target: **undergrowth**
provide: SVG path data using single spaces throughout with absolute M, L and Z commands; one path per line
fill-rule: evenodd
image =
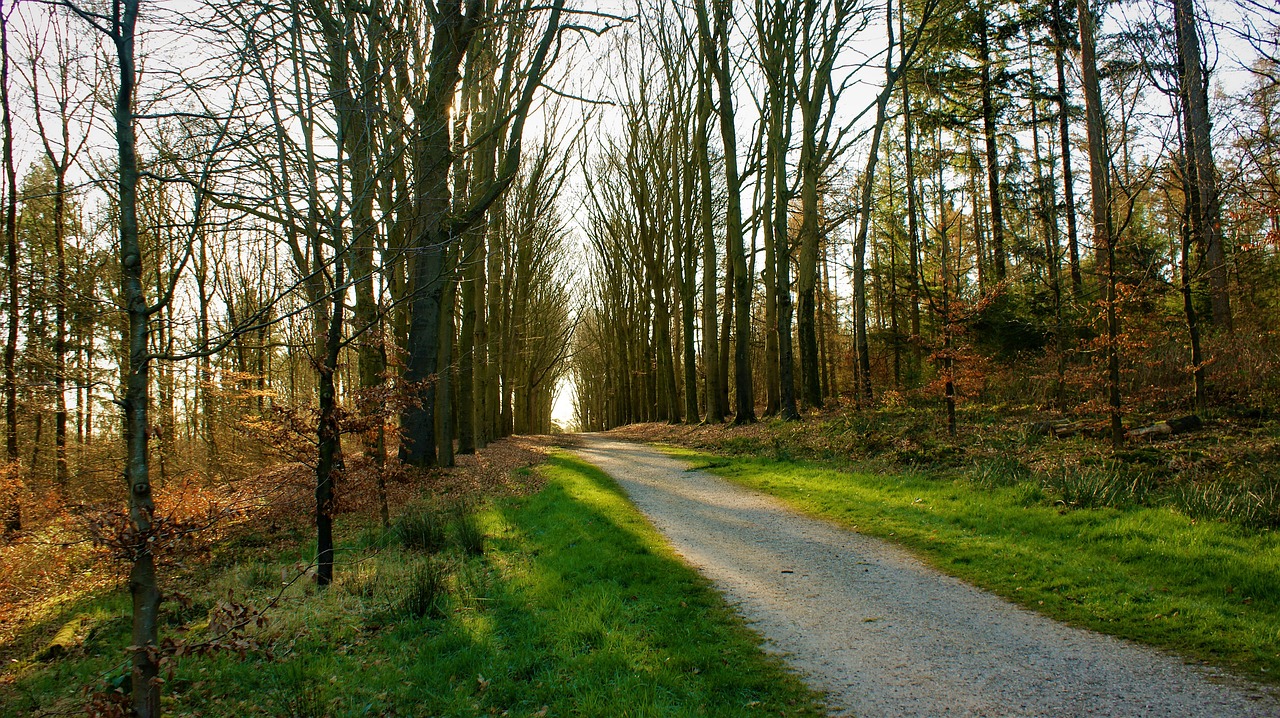
M 239 650 L 187 655 L 176 660 L 165 685 L 164 710 L 170 716 L 334 716 L 393 715 L 470 716 L 816 716 L 822 713 L 815 696 L 775 658 L 761 653 L 758 641 L 707 584 L 672 554 L 606 475 L 574 459 L 557 455 L 539 470 L 547 486 L 533 495 L 450 502 L 426 499 L 407 504 L 388 531 L 371 522 L 344 522 L 333 585 L 322 590 L 299 576 L 315 549 L 308 539 L 270 542 L 217 562 L 196 592 L 162 607 L 175 632 L 198 640 L 212 633 L 229 605 L 262 612 L 266 621 L 249 625 Z M 48 662 L 29 661 L 7 670 L 0 688 L 0 717 L 84 712 L 82 686 L 110 693 L 126 681 L 129 597 L 118 590 L 71 605 L 64 615 L 92 617 L 92 630 L 69 654 Z
M 1250 530 L 1280 529 L 1280 422 L 1237 416 L 1221 409 L 1206 416 L 1202 430 L 1151 441 L 1133 440 L 1117 452 L 1086 423 L 1079 434 L 1059 440 L 1034 429 L 1044 414 L 1021 407 L 962 406 L 958 436 L 948 437 L 934 410 L 906 404 L 859 410 L 839 409 L 799 422 L 768 421 L 746 426 L 675 427 L 655 424 L 618 429 L 622 435 L 652 441 L 667 442 L 730 457 L 769 457 L 776 461 L 818 461 L 862 471 L 923 474 L 946 479 L 963 478 L 976 486 L 998 488 L 1027 483 L 1037 484 L 1049 500 L 1067 508 L 1165 507 L 1197 520 L 1226 521 Z M 1153 419 L 1134 417 L 1129 423 L 1142 426 Z

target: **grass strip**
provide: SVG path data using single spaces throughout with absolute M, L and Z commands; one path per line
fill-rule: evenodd
M 272 649 L 241 657 L 229 652 L 182 658 L 165 689 L 168 715 L 395 716 L 821 716 L 819 699 L 776 659 L 761 652 L 759 642 L 701 576 L 682 564 L 605 473 L 562 453 L 539 468 L 548 484 L 533 496 L 494 499 L 476 518 L 487 536 L 482 557 L 458 547 L 433 554 L 398 546 L 395 534 L 372 529 L 351 537 L 334 585 L 322 593 L 302 585 L 258 637 Z M 77 652 L 55 662 L 30 666 L 0 692 L 0 716 L 26 715 L 32 707 L 71 706 L 77 688 L 118 661 L 128 636 L 122 597 L 112 595 L 80 608 L 84 613 L 107 611 L 115 616 Z M 281 563 L 238 564 L 210 582 L 208 602 L 232 590 L 240 601 L 254 603 L 277 591 L 281 568 L 307 551 L 302 545 L 297 552 L 281 551 Z M 447 587 L 432 610 L 401 610 L 405 597 L 422 590 L 423 575 Z M 196 636 L 204 629 L 201 615 L 188 609 L 188 627 Z
M 1163 507 L 1068 509 L 1031 482 L 999 487 L 979 486 L 963 478 L 938 478 L 917 474 L 868 474 L 810 462 L 720 456 L 682 448 L 662 447 L 669 453 L 743 486 L 774 495 L 799 510 L 904 545 L 938 569 L 1060 620 L 1242 671 L 1274 684 L 1280 674 L 1280 535 L 1217 521 L 1197 521 Z

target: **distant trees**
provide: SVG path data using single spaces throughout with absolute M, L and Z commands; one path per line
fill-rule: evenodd
M 988 375 L 1026 368 L 1011 386 L 1057 410 L 1106 407 L 1109 436 L 1122 441 L 1125 400 L 1145 404 L 1177 382 L 1196 406 L 1210 400 L 1209 369 L 1233 355 L 1226 329 L 1240 316 L 1230 305 L 1258 301 L 1261 295 L 1244 289 L 1242 270 L 1262 255 L 1244 235 L 1267 236 L 1240 206 L 1225 209 L 1235 191 L 1270 196 L 1263 186 L 1218 168 L 1225 139 L 1236 131 L 1254 177 L 1267 178 L 1268 109 L 1238 131 L 1216 115 L 1203 38 L 1216 27 L 1254 45 L 1259 88 L 1241 96 L 1258 105 L 1269 77 L 1266 32 L 1276 16 L 1244 2 L 1239 19 L 1211 23 L 1206 7 L 1181 0 L 1150 4 L 1151 15 L 1178 32 L 1166 42 L 1153 22 L 1078 3 L 905 3 L 901 6 L 780 0 L 742 5 L 715 3 L 685 11 L 658 3 L 638 3 L 631 41 L 612 50 L 611 61 L 661 65 L 681 92 L 637 71 L 608 88 L 621 113 L 684 117 L 692 145 L 670 142 L 637 155 L 628 180 L 610 179 L 608 162 L 585 162 L 586 183 L 643 189 L 644 196 L 623 194 L 614 211 L 587 215 L 587 235 L 618 237 L 591 245 L 599 274 L 582 331 L 615 333 L 614 341 L 578 346 L 574 355 L 580 418 L 590 427 L 671 416 L 671 393 L 715 422 L 732 408 L 741 422 L 760 414 L 788 418 L 823 404 L 841 382 L 856 388 L 862 405 L 902 396 L 937 396 L 954 431 L 957 411 Z M 664 234 L 667 261 L 696 259 L 695 266 L 639 266 L 644 247 L 627 248 L 644 229 L 617 223 L 622 215 L 651 213 L 682 164 L 695 167 L 703 252 L 684 252 L 673 223 Z M 672 311 L 694 310 L 679 331 L 698 335 L 673 362 L 664 357 L 664 307 L 649 285 L 701 272 L 700 302 L 666 292 Z M 634 138 L 634 122 L 614 122 L 610 108 L 596 115 L 606 139 L 596 157 L 616 154 L 611 138 Z M 877 67 L 879 93 L 857 106 L 845 88 L 867 81 Z M 871 61 L 858 54 L 872 31 L 888 39 Z M 686 366 L 698 372 L 673 390 L 669 378 Z M 1169 109 L 1152 102 L 1155 88 L 1171 91 Z M 1082 26 L 1093 31 L 1092 48 L 1083 47 Z M 620 281 L 640 282 L 643 292 L 615 286 Z M 691 73 L 682 67 L 700 56 L 702 67 Z M 674 55 L 649 48 L 681 47 Z M 1186 328 L 1170 334 L 1169 320 Z

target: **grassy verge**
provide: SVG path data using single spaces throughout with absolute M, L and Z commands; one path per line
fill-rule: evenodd
M 720 456 L 687 449 L 666 449 L 732 481 L 774 495 L 801 510 L 907 546 L 938 568 L 1055 618 L 1243 671 L 1275 683 L 1280 669 L 1280 535 L 1221 521 L 1197 521 L 1168 508 L 1134 504 L 1118 507 L 1070 508 L 1050 489 L 1028 480 L 996 485 L 971 477 L 943 477 L 909 472 L 876 474 L 836 468 L 816 462 Z
M 547 487 L 532 496 L 497 498 L 471 514 L 422 504 L 407 511 L 393 532 L 368 527 L 347 534 L 335 585 L 320 593 L 303 580 L 289 586 L 265 625 L 241 636 L 252 648 L 244 656 L 227 650 L 179 659 L 165 690 L 169 715 L 404 716 L 691 716 L 820 715 L 815 696 L 776 660 L 761 653 L 757 641 L 702 579 L 675 558 L 607 476 L 575 459 L 557 454 L 540 468 Z M 19 668 L 0 689 L 0 715 L 9 716 L 73 709 L 85 684 L 107 687 L 122 677 L 120 647 L 127 643 L 127 598 L 116 594 L 86 601 L 76 613 L 96 618 L 85 642 L 64 657 Z M 181 626 L 191 637 L 209 634 L 229 605 L 259 606 L 281 591 L 281 580 L 311 549 L 299 542 L 217 573 L 188 606 L 166 603 L 170 635 Z

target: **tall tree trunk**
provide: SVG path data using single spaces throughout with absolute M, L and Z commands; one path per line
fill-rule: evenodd
M 418 403 L 405 410 L 401 418 L 401 460 L 420 467 L 434 466 L 437 461 L 436 413 L 439 364 L 441 307 L 448 280 L 446 259 L 456 240 L 444 231 L 452 201 L 449 180 L 451 166 L 449 119 L 454 93 L 460 78 L 460 65 L 478 18 L 464 14 L 460 0 L 443 4 L 432 20 L 433 35 L 430 52 L 431 82 L 427 94 L 415 107 L 416 136 L 414 141 L 415 171 L 413 210 L 418 225 L 414 228 L 411 290 L 415 296 L 411 303 L 407 359 L 404 377 L 409 384 L 419 386 Z M 479 2 L 468 0 L 468 9 L 479 11 Z
M 824 398 L 838 399 L 839 395 L 838 384 L 838 343 L 835 338 L 839 331 L 835 321 L 838 305 L 831 291 L 830 268 L 830 244 L 824 242 L 821 249 L 822 265 L 822 283 L 818 309 L 819 325 L 818 332 L 822 371 L 822 389 Z
M 900 333 L 899 314 L 900 310 L 898 291 L 898 226 L 899 219 L 891 160 L 891 156 L 886 156 L 887 185 L 889 190 L 889 215 L 892 219 L 893 225 L 888 237 L 889 265 L 886 281 L 888 282 L 888 300 L 892 354 L 893 381 L 895 390 L 902 389 L 902 343 Z
M 213 291 L 209 288 L 207 233 L 202 231 L 197 238 L 197 250 L 194 276 L 197 287 L 197 344 L 202 356 L 198 360 L 197 383 L 196 391 L 200 414 L 200 437 L 205 446 L 205 464 L 209 468 L 219 465 L 213 385 L 212 357 L 210 353 L 210 306 Z M 80 382 L 88 383 L 83 376 Z
M 736 395 L 736 424 L 752 423 L 756 420 L 750 354 L 752 277 L 748 271 L 743 242 L 741 196 L 741 184 L 737 163 L 737 143 L 733 104 L 734 100 L 728 53 L 728 21 L 726 7 L 716 4 L 716 34 L 712 35 L 707 16 L 707 8 L 700 3 L 697 10 L 701 40 L 707 47 L 706 51 L 717 83 L 720 106 L 719 118 L 724 151 L 725 171 L 727 190 L 727 214 L 726 237 L 729 258 L 734 268 L 734 311 L 735 339 L 734 360 Z
M 920 243 L 918 197 L 916 186 L 913 115 L 909 79 L 905 75 L 901 78 L 902 88 L 902 106 L 904 141 L 904 154 L 908 223 L 908 262 L 910 305 L 910 360 L 908 372 L 908 387 L 914 387 L 920 379 L 923 358 L 920 322 L 921 318 L 920 265 Z M 900 68 L 905 72 L 905 42 L 900 44 Z M 905 37 L 904 21 L 900 12 L 900 33 Z
M 1034 46 L 1028 33 L 1028 62 L 1031 69 L 1032 97 L 1030 105 L 1032 122 L 1033 154 L 1037 184 L 1038 213 L 1041 223 L 1046 265 L 1053 305 L 1055 321 L 1054 336 L 1057 370 L 1053 401 L 1054 405 L 1060 409 L 1065 406 L 1065 342 L 1063 316 L 1063 295 L 1059 254 L 1059 230 L 1056 207 L 1056 184 L 1053 171 L 1054 163 L 1051 148 L 1047 163 L 1042 157 L 1039 126 L 1040 122 L 1038 99 L 1038 79 L 1034 72 Z M 1044 171 L 1046 163 L 1050 169 L 1047 176 Z
M 779 337 L 779 297 L 777 271 L 782 261 L 779 257 L 777 228 L 771 217 L 777 212 L 787 213 L 784 198 L 773 193 L 777 171 L 777 158 L 774 150 L 773 131 L 771 128 L 762 159 L 764 170 L 764 184 L 762 213 L 765 218 L 762 222 L 764 253 L 764 265 L 762 276 L 764 291 L 764 352 L 765 416 L 773 416 L 778 413 L 780 404 Z M 784 223 L 782 238 L 785 243 L 786 231 Z
M 0 0 L 0 100 L 3 104 L 3 156 L 6 185 L 6 199 L 4 224 L 6 241 L 8 304 L 8 322 L 4 358 L 6 414 L 6 456 L 10 463 L 18 461 L 16 360 L 20 311 L 18 296 L 18 241 L 16 225 L 18 187 L 14 159 L 12 120 L 9 91 L 8 17 L 11 10 L 5 8 Z
M 1112 443 L 1114 448 L 1119 449 L 1123 445 L 1124 435 L 1121 417 L 1120 380 L 1118 346 L 1119 323 L 1116 302 L 1115 250 L 1111 216 L 1107 145 L 1096 57 L 1095 33 L 1096 21 L 1088 0 L 1077 0 L 1081 50 L 1081 72 L 1086 108 L 1086 123 L 1089 146 L 1094 242 L 1104 253 L 1106 264 L 1103 279 L 1106 289 L 1107 363 L 1107 381 Z
M 854 242 L 853 274 L 855 311 L 855 343 L 858 365 L 860 397 L 869 401 L 873 396 L 870 368 L 869 346 L 867 340 L 866 249 L 870 224 L 875 174 L 882 136 L 887 117 L 887 105 L 896 77 L 893 67 L 893 51 L 895 44 L 891 8 L 891 3 L 886 3 L 888 45 L 885 66 L 886 84 L 877 99 L 875 123 L 861 190 L 859 223 Z
M 808 0 L 799 8 L 789 12 L 800 14 L 798 60 L 800 68 L 794 101 L 801 114 L 799 172 L 801 215 L 797 285 L 797 323 L 803 396 L 806 403 L 816 408 L 823 406 L 819 366 L 816 309 L 816 289 L 820 225 L 819 186 L 824 165 L 829 161 L 827 140 L 838 94 L 832 86 L 832 72 L 849 17 L 850 5 L 846 3 L 824 3 Z M 789 11 L 782 2 L 775 2 L 774 17 L 785 17 Z M 785 48 L 786 43 L 784 34 L 779 30 L 776 45 Z M 780 97 L 789 104 L 792 99 L 780 92 Z M 790 112 L 783 124 L 790 127 Z
M 722 423 L 725 417 L 721 400 L 725 377 L 721 372 L 720 349 L 717 334 L 717 294 L 716 271 L 718 265 L 713 224 L 713 191 L 709 152 L 709 120 L 711 112 L 711 87 L 704 70 L 700 74 L 699 93 L 697 106 L 696 159 L 700 188 L 699 204 L 702 239 L 702 361 L 705 375 L 706 423 Z
M 1192 273 L 1190 265 L 1190 246 L 1193 242 L 1191 228 L 1193 222 L 1191 196 L 1189 192 L 1184 191 L 1182 213 L 1180 224 L 1180 286 L 1190 345 L 1194 387 L 1194 402 L 1197 410 L 1203 410 L 1206 402 L 1205 369 L 1202 352 L 1198 316 L 1193 300 L 1192 281 Z M 1191 163 L 1184 136 L 1183 141 L 1183 173 L 1184 187 L 1188 182 Z
M 54 348 L 55 368 L 54 377 L 55 411 L 55 476 L 57 484 L 65 493 L 69 478 L 69 471 L 67 454 L 66 353 L 67 311 L 67 270 L 65 244 L 66 182 L 66 167 L 59 167 L 55 183 L 54 233 L 57 274 L 55 282 L 55 327 Z
M 461 304 L 461 325 L 459 333 L 458 378 L 458 454 L 471 454 L 486 442 L 484 384 L 487 367 L 486 346 L 488 336 L 485 307 L 486 235 L 487 221 L 481 220 L 462 237 Z M 467 140 L 473 142 L 478 126 L 492 122 L 491 108 L 495 100 L 495 91 L 486 74 L 493 69 L 490 56 L 486 54 L 473 57 L 468 55 L 464 93 L 472 128 Z M 490 186 L 494 180 L 497 144 L 492 138 L 483 138 L 473 152 L 469 185 L 477 188 Z M 481 30 L 485 37 L 489 37 L 487 30 Z
M 697 378 L 697 358 L 695 328 L 695 316 L 698 296 L 697 258 L 699 247 L 701 212 L 698 202 L 698 177 L 693 167 L 686 166 L 681 169 L 681 188 L 678 219 L 680 230 L 680 297 L 683 386 L 685 423 L 693 425 L 700 421 Z M 682 149 L 698 154 L 692 143 L 696 143 L 696 139 L 686 138 Z M 681 120 L 681 125 L 687 131 L 689 124 L 687 116 Z
M 1180 65 L 1181 92 L 1186 126 L 1185 132 L 1198 203 L 1192 225 L 1193 235 L 1203 248 L 1209 282 L 1212 315 L 1215 330 L 1230 332 L 1233 323 L 1228 288 L 1228 276 L 1223 241 L 1219 187 L 1212 148 L 1211 125 L 1208 98 L 1208 79 L 1202 61 L 1194 0 L 1173 0 Z
M 140 5 L 139 0 L 119 0 L 120 13 L 108 30 L 116 52 L 118 84 L 113 115 L 118 149 L 117 165 L 121 294 L 126 313 L 124 338 L 127 349 L 123 391 L 125 459 L 125 477 L 128 488 L 130 518 L 137 536 L 147 536 L 153 528 L 155 509 L 150 478 L 148 445 L 149 427 L 149 320 L 153 309 L 148 307 L 143 282 L 144 272 L 137 214 L 139 174 L 133 109 L 136 74 L 134 34 Z M 161 714 L 159 666 L 152 649 L 158 645 L 158 613 L 160 597 L 151 542 L 143 542 L 135 548 L 129 583 L 132 600 L 132 646 L 132 700 L 134 713 L 141 718 L 153 718 Z
M 940 250 L 941 309 L 939 319 L 941 323 L 943 343 L 940 358 L 944 388 L 945 415 L 947 431 L 950 436 L 955 436 L 957 432 L 956 407 L 956 396 L 954 376 L 954 326 L 952 314 L 951 273 L 951 244 L 948 232 L 948 215 L 951 208 L 946 198 L 947 194 L 945 185 L 944 164 L 939 161 L 937 176 L 938 198 L 938 227 Z M 942 149 L 942 130 L 940 126 L 937 130 L 936 150 L 941 157 Z
M 991 70 L 992 62 L 989 45 L 989 34 L 988 9 L 985 1 L 978 10 L 980 14 L 979 35 L 981 98 L 986 157 L 986 169 L 990 210 L 992 248 L 996 282 L 1002 282 L 1005 278 L 1007 261 L 1004 243 L 1004 227 L 1000 196 L 999 160 L 997 144 L 997 127 L 994 107 Z
M 481 384 L 477 390 L 483 397 L 484 416 L 482 423 L 486 442 L 496 440 L 503 435 L 500 429 L 501 401 L 500 381 L 503 351 L 502 344 L 505 330 L 502 297 L 502 225 L 504 220 L 503 207 L 500 203 L 492 216 L 487 241 L 485 278 L 487 282 L 486 310 L 483 317 L 477 316 L 477 346 L 483 344 L 487 356 L 483 365 L 476 368 L 481 377 Z
M 1061 0 L 1052 0 L 1052 10 L 1051 29 L 1053 34 L 1055 67 L 1057 78 L 1057 90 L 1055 98 L 1058 112 L 1059 145 L 1061 149 L 1065 206 L 1068 240 L 1068 252 L 1073 296 L 1079 298 L 1082 292 L 1083 284 L 1080 260 L 1071 157 L 1071 145 L 1069 131 L 1069 118 L 1065 71 L 1065 58 L 1069 27 L 1062 12 Z
M 770 385 L 767 397 L 770 411 L 785 420 L 795 420 L 799 418 L 796 400 L 792 335 L 792 307 L 790 279 L 791 245 L 788 219 L 790 198 L 787 186 L 787 153 L 790 135 L 788 128 L 791 113 L 785 109 L 788 98 L 782 56 L 786 48 L 779 48 L 781 38 L 775 35 L 772 50 L 777 57 L 771 59 L 769 101 L 769 126 L 766 146 L 765 215 L 763 219 L 766 244 L 766 289 L 772 300 L 772 318 L 766 313 L 766 325 L 773 334 L 773 352 L 771 356 L 766 343 L 766 383 Z M 784 22 L 775 21 L 778 35 L 784 34 Z
M 779 233 L 775 232 L 775 267 L 777 314 L 779 404 L 778 415 L 784 420 L 798 420 L 800 416 L 797 406 L 796 395 L 795 367 L 792 332 L 792 303 L 790 285 L 791 245 L 788 233 Z
M 802 222 L 800 230 L 800 253 L 797 282 L 797 299 L 798 305 L 797 324 L 803 385 L 802 392 L 805 402 L 816 409 L 823 406 L 818 364 L 817 305 L 816 289 L 819 235 L 818 198 L 818 159 L 805 143 L 802 147 L 800 164 L 801 174 L 801 188 Z M 808 135 L 812 130 L 806 128 L 803 134 Z M 805 117 L 804 124 L 808 125 L 809 119 Z

